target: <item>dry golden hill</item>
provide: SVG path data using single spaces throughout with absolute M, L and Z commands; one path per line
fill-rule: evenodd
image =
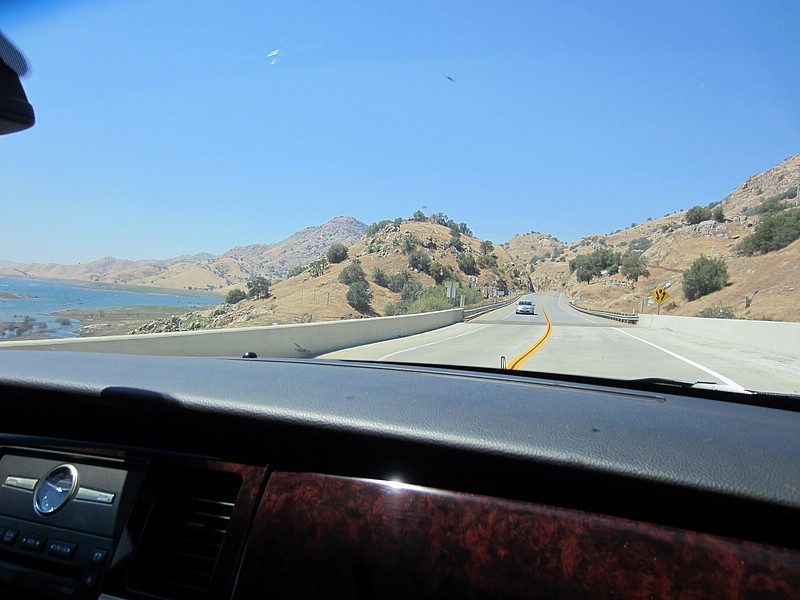
M 210 310 L 158 321 L 141 328 L 137 332 L 166 331 L 233 326 L 313 322 L 364 317 L 385 314 L 389 303 L 401 303 L 401 294 L 376 284 L 373 277 L 375 269 L 380 269 L 388 276 L 404 272 L 426 289 L 436 285 L 435 278 L 423 271 L 409 267 L 409 255 L 414 252 L 427 256 L 431 264 L 443 265 L 453 271 L 450 280 L 460 280 L 463 287 L 473 290 L 485 301 L 493 301 L 497 292 L 512 294 L 521 289 L 528 289 L 528 281 L 519 272 L 509 254 L 500 246 L 489 247 L 479 239 L 468 235 L 460 235 L 462 250 L 453 246 L 451 229 L 432 222 L 405 221 L 386 224 L 378 231 L 350 247 L 347 258 L 339 263 L 328 265 L 320 275 L 313 276 L 309 270 L 271 285 L 271 297 L 266 299 L 245 300 L 235 305 L 223 305 Z M 339 274 L 354 260 L 358 260 L 366 276 L 372 296 L 369 311 L 356 311 L 347 301 L 348 286 L 339 282 Z M 467 256 L 491 266 L 478 267 L 475 274 L 466 274 L 459 267 L 459 258 Z
M 737 318 L 800 321 L 800 241 L 796 241 L 783 249 L 758 256 L 744 256 L 737 252 L 738 244 L 754 232 L 763 217 L 757 213 L 758 207 L 768 199 L 777 197 L 789 205 L 797 205 L 796 192 L 800 183 L 800 154 L 788 159 L 774 168 L 753 176 L 736 188 L 720 202 L 725 217 L 723 223 L 710 220 L 688 225 L 685 210 L 608 236 L 594 235 L 566 248 L 563 264 L 559 265 L 555 288 L 565 291 L 571 297 L 579 298 L 582 305 L 622 312 L 639 312 L 644 300 L 645 312 L 657 312 L 658 306 L 650 302 L 650 292 L 659 287 L 665 287 L 670 296 L 661 308 L 662 314 L 696 316 L 701 310 L 713 307 L 730 307 Z M 623 253 L 631 243 L 644 237 L 650 245 L 644 253 L 650 275 L 631 286 L 621 275 L 603 276 L 589 284 L 578 283 L 574 274 L 569 274 L 568 261 L 575 256 L 605 247 Z M 730 284 L 721 290 L 692 301 L 687 300 L 682 290 L 683 273 L 701 255 L 724 260 L 730 274 Z

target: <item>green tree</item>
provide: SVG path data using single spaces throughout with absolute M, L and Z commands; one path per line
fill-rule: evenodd
M 622 256 L 622 260 L 620 270 L 621 274 L 627 278 L 628 280 L 636 282 L 641 277 L 649 278 L 650 274 L 647 268 L 647 263 L 643 256 L 642 252 L 629 252 Z
M 383 220 L 370 224 L 365 231 L 365 235 L 368 237 L 372 237 L 384 229 L 388 225 L 392 222 L 389 220 Z
M 308 265 L 298 265 L 291 268 L 288 272 L 287 277 L 289 278 L 294 277 L 304 272 L 308 269 Z
M 328 261 L 325 257 L 321 257 L 321 258 L 311 262 L 308 267 L 309 272 L 312 277 L 318 277 L 322 275 L 325 271 L 328 265 Z
M 416 269 L 421 272 L 425 272 L 427 273 L 430 268 L 431 262 L 429 255 L 423 251 L 414 250 L 407 255 L 409 268 Z
M 236 288 L 228 292 L 225 298 L 225 302 L 229 304 L 236 304 L 241 301 L 245 299 L 247 295 L 243 290 Z
M 387 286 L 390 291 L 397 293 L 401 292 L 405 285 L 411 278 L 410 274 L 404 271 L 402 272 L 396 273 L 389 277 L 389 281 Z
M 411 303 L 419 297 L 422 291 L 423 287 L 422 283 L 416 279 L 409 279 L 400 292 L 401 300 L 406 303 Z
M 330 264 L 336 264 L 341 262 L 347 258 L 348 254 L 348 248 L 343 244 L 338 242 L 332 244 L 328 249 L 326 255 L 327 259 Z
M 459 231 L 463 234 L 469 236 L 473 236 L 473 233 L 466 223 L 463 222 L 458 224 Z
M 693 207 L 687 211 L 686 215 L 686 219 L 689 224 L 697 224 L 703 221 L 711 219 L 711 211 L 709 208 L 697 205 Z
M 705 256 L 701 256 L 693 262 L 690 268 L 683 273 L 683 290 L 687 300 L 691 301 L 721 289 L 729 282 L 728 270 L 724 260 L 709 258 Z
M 629 249 L 631 251 L 639 251 L 643 252 L 649 248 L 652 244 L 651 240 L 646 237 L 640 237 L 630 242 Z
M 589 263 L 585 263 L 577 266 L 575 270 L 577 280 L 580 282 L 584 282 L 589 283 L 592 278 L 599 275 L 599 271 L 596 271 L 595 267 Z
M 743 240 L 737 247 L 737 251 L 745 255 L 765 254 L 786 247 L 800 237 L 800 209 L 793 209 L 784 211 L 768 213 L 757 226 L 755 232 Z
M 359 281 L 365 281 L 366 275 L 361 265 L 361 261 L 358 259 L 353 259 L 350 264 L 343 268 L 339 275 L 338 280 L 341 284 L 350 285 Z
M 775 213 L 786 209 L 788 206 L 784 203 L 777 196 L 773 196 L 766 199 L 756 208 L 755 213 L 765 215 Z
M 482 254 L 478 256 L 476 261 L 478 265 L 482 268 L 493 268 L 497 267 L 497 259 L 495 256 L 487 254 Z
M 596 250 L 590 254 L 579 255 L 569 262 L 570 272 L 575 272 L 579 282 L 584 282 L 589 283 L 592 278 L 599 277 L 602 271 L 606 270 L 611 274 L 616 273 L 621 262 L 621 255 L 608 248 Z
M 433 277 L 437 285 L 442 284 L 445 280 L 453 278 L 454 271 L 450 266 L 434 261 L 430 266 L 428 273 Z
M 406 232 L 402 239 L 401 245 L 402 247 L 402 251 L 407 255 L 416 249 L 420 244 L 420 240 L 414 235 L 409 232 Z
M 346 296 L 346 298 L 349 304 L 356 310 L 360 312 L 366 312 L 370 310 L 370 305 L 373 295 L 369 288 L 369 284 L 364 280 L 359 280 L 350 284 Z
M 480 251 L 482 255 L 487 255 L 493 251 L 494 247 L 493 243 L 488 240 L 483 240 L 480 244 Z
M 385 288 L 388 287 L 389 282 L 389 278 L 384 270 L 378 267 L 375 267 L 372 272 L 372 278 L 373 282 L 380 286 Z
M 416 210 L 413 214 L 411 218 L 411 220 L 421 222 L 423 222 L 427 220 L 427 218 L 424 213 L 420 210 Z
M 463 272 L 468 275 L 477 275 L 479 272 L 479 270 L 475 260 L 470 253 L 461 253 L 457 258 L 457 262 L 459 269 Z
M 270 294 L 271 281 L 262 276 L 259 276 L 249 281 L 246 284 L 248 290 L 247 297 L 253 299 L 259 299 L 268 298 Z
M 712 211 L 712 218 L 717 222 L 722 223 L 725 221 L 725 217 L 723 208 L 721 204 L 718 204 Z
M 430 219 L 435 223 L 444 226 L 448 226 L 449 219 L 447 215 L 441 212 L 438 212 L 431 215 Z

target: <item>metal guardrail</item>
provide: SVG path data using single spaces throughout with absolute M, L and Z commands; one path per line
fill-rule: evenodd
M 595 310 L 581 307 L 571 302 L 568 304 L 574 309 L 580 312 L 594 316 L 611 319 L 622 322 L 637 324 L 639 320 L 639 315 L 635 314 L 615 313 L 615 312 Z
M 515 303 L 523 294 L 519 294 L 512 298 L 494 303 L 471 308 L 465 308 L 463 311 L 463 317 L 465 321 L 476 317 L 491 311 Z

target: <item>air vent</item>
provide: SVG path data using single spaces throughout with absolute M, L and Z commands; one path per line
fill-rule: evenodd
M 159 492 L 137 549 L 129 575 L 128 584 L 130 588 L 151 595 L 166 598 L 203 598 L 207 596 L 222 544 L 241 485 L 241 479 L 238 474 L 190 469 L 173 470 L 163 488 Z

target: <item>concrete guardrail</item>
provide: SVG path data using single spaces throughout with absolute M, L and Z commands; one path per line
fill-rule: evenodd
M 84 338 L 0 342 L 0 350 L 6 349 L 53 350 L 158 355 L 203 356 L 241 356 L 246 352 L 255 352 L 260 357 L 282 357 L 286 358 L 311 357 L 349 347 L 412 335 L 454 324 L 463 320 L 463 310 L 459 308 L 429 313 L 303 324 L 221 329 L 185 332 L 178 332 Z
M 800 323 L 769 321 L 726 319 L 656 315 L 640 315 L 638 325 L 650 329 L 665 330 L 696 339 L 702 339 L 719 342 L 790 357 L 800 358 Z

